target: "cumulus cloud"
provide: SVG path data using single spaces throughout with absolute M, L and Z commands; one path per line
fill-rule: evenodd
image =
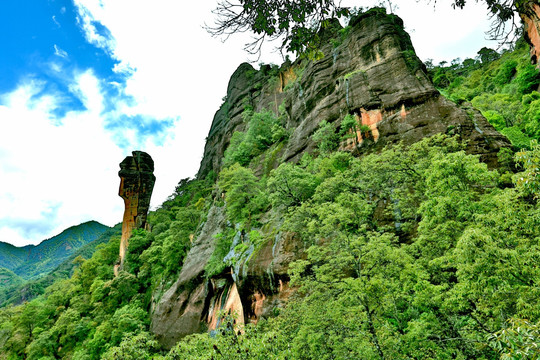
M 190 4 L 189 11 L 177 0 L 158 0 L 151 3 L 139 1 L 113 0 L 75 0 L 80 13 L 105 27 L 113 40 L 102 44 L 118 62 L 114 71 L 125 76 L 125 82 L 113 86 L 124 95 L 119 99 L 115 98 L 114 113 L 110 113 L 108 129 L 126 129 L 126 124 L 137 123 L 137 131 L 127 130 L 115 133 L 117 143 L 126 144 L 134 143 L 146 129 L 151 129 L 154 136 L 145 138 L 140 148 L 149 152 L 155 161 L 157 180 L 151 205 L 157 206 L 170 195 L 181 178 L 194 176 L 201 160 L 205 137 L 208 132 L 212 118 L 226 92 L 229 77 L 239 64 L 249 59 L 242 49 L 245 38 L 233 39 L 226 44 L 210 36 L 201 26 L 208 19 L 215 4 L 211 2 L 195 2 Z M 281 62 L 280 57 L 275 54 L 266 57 L 267 61 Z M 93 30 L 86 26 L 87 38 L 92 38 Z
M 72 90 L 86 106 L 85 110 L 68 112 L 60 120 L 54 115 L 63 95 L 52 93 L 43 93 L 45 82 L 29 79 L 23 81 L 17 89 L 0 97 L 0 155 L 2 159 L 2 185 L 5 191 L 0 193 L 0 240 L 22 245 L 31 240 L 35 242 L 59 232 L 68 226 L 92 219 L 111 225 L 121 217 L 122 204 L 117 197 L 117 169 L 119 160 L 123 155 L 122 151 L 103 130 L 103 121 L 101 114 L 103 100 L 98 79 L 89 71 L 73 74 Z

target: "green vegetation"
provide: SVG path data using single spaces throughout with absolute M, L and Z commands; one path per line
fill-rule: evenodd
M 18 286 L 24 282 L 22 278 L 18 276 L 14 273 L 8 269 L 0 267 L 0 289 L 1 289 Z
M 131 235 L 123 269 L 114 277 L 113 266 L 118 263 L 119 225 L 79 250 L 46 277 L 27 284 L 29 296 L 16 297 L 23 289 L 16 275 L 0 268 L 0 278 L 10 290 L 0 301 L 14 305 L 0 307 L 0 359 L 86 359 L 507 359 L 540 359 L 540 269 L 538 265 L 540 257 L 540 149 L 537 131 L 538 73 L 527 65 L 523 48 L 500 55 L 486 48 L 479 52 L 480 59 L 432 67 L 431 74 L 445 95 L 457 102 L 472 101 L 496 127 L 509 136 L 520 152 L 504 148 L 499 154 L 500 169 L 490 169 L 474 155 L 467 155 L 458 138 L 440 134 L 409 146 L 398 145 L 359 157 L 337 150 L 340 143 L 370 130 L 352 114 L 345 114 L 339 126 L 322 120 L 311 139 L 318 148 L 311 154 L 306 153 L 298 163 L 279 163 L 280 152 L 289 137 L 282 114 L 245 108 L 244 131 L 233 134 L 219 174 L 211 172 L 203 179 L 182 179 L 171 196 L 147 217 L 151 230 L 137 230 Z M 226 217 L 222 231 L 213 238 L 215 247 L 200 279 L 211 282 L 228 274 L 238 278 L 243 267 L 279 234 L 293 235 L 302 255 L 290 264 L 288 277 L 294 292 L 285 305 L 272 309 L 273 317 L 235 329 L 234 314 L 222 314 L 217 332 L 189 335 L 168 351 L 161 348 L 149 329 L 152 306 L 177 279 L 192 244 L 203 231 L 210 210 Z
M 512 161 L 509 151 L 501 152 L 502 170 L 489 170 L 476 156 L 466 155 L 457 139 L 438 135 L 406 148 L 399 146 L 357 159 L 348 153 L 328 151 L 317 157 L 306 155 L 298 165 L 284 163 L 261 179 L 250 168 L 235 164 L 223 169 L 217 178 L 213 174 L 204 180 L 182 180 L 171 198 L 148 217 L 153 231 L 136 230 L 130 240 L 125 269 L 115 278 L 111 270 L 118 257 L 118 236 L 101 246 L 90 259 L 76 259 L 76 270 L 70 279 L 56 281 L 43 295 L 23 305 L 0 310 L 0 349 L 5 359 L 43 359 L 62 358 L 85 359 L 258 359 L 361 358 L 365 359 L 428 358 L 498 359 L 506 354 L 525 354 L 521 358 L 537 358 L 537 337 L 540 318 L 538 257 L 540 233 L 537 174 L 540 149 L 536 146 L 515 156 L 524 171 L 515 175 L 515 185 L 500 185 Z M 307 256 L 290 264 L 290 280 L 298 294 L 273 318 L 245 326 L 243 334 L 232 331 L 226 316 L 217 335 L 195 334 L 179 342 L 170 352 L 162 351 L 149 331 L 149 301 L 175 280 L 190 245 L 191 234 L 196 236 L 209 208 L 211 192 L 224 193 L 224 207 L 232 227 L 216 237 L 216 250 L 205 268 L 207 277 L 219 275 L 240 261 L 246 262 L 274 230 L 268 229 L 263 215 L 279 216 L 285 221 L 279 230 L 297 233 L 305 247 Z
M 495 50 L 484 48 L 478 52 L 478 59 L 467 59 L 462 62 L 455 60 L 449 65 L 443 63 L 435 67 L 431 66 L 430 73 L 434 83 L 445 96 L 459 104 L 465 101 L 471 102 L 486 118 L 494 127 L 508 138 L 516 148 L 528 148 L 532 139 L 540 139 L 540 95 L 537 91 L 540 85 L 540 74 L 530 62 L 527 44 L 522 40 L 517 42 L 515 50 L 506 52 L 500 55 Z
M 228 234 L 224 234 L 220 233 L 215 236 L 215 249 L 206 266 L 205 267 L 205 275 L 209 278 L 213 276 L 221 274 L 225 269 L 227 265 L 224 261 L 225 256 L 229 253 L 233 240 L 232 240 L 236 232 L 232 228 Z
M 109 229 L 104 232 L 96 239 L 81 247 L 64 260 L 61 264 L 45 276 L 34 280 L 25 281 L 21 283 L 17 282 L 9 286 L 5 286 L 0 292 L 0 306 L 4 306 L 8 304 L 20 304 L 26 301 L 29 301 L 45 293 L 45 289 L 56 281 L 63 279 L 67 279 L 73 275 L 76 267 L 85 259 L 91 258 L 98 245 L 106 243 L 114 236 L 120 236 L 121 232 L 121 223 Z
M 271 202 L 275 211 L 286 206 L 284 228 L 300 235 L 308 248 L 306 259 L 293 262 L 290 270 L 291 280 L 301 296 L 289 303 L 279 316 L 254 326 L 246 326 L 244 335 L 236 334 L 224 326 L 219 335 L 212 337 L 206 334 L 193 335 L 178 344 L 165 358 L 172 359 L 338 358 L 388 359 L 401 358 L 433 358 L 494 359 L 519 354 L 523 358 L 538 358 L 538 290 L 536 284 L 540 275 L 534 261 L 538 255 L 538 205 L 529 196 L 530 190 L 519 181 L 515 187 L 499 188 L 499 171 L 491 171 L 474 156 L 464 154 L 462 145 L 452 138 L 437 136 L 406 148 L 398 147 L 357 159 L 348 154 L 338 152 L 314 159 L 306 159 L 302 165 L 285 164 L 273 171 L 267 183 L 271 199 L 285 199 Z M 314 190 L 297 196 L 271 184 L 279 178 L 292 184 L 303 184 Z M 536 159 L 536 153 L 524 152 L 518 160 L 523 162 L 527 172 L 538 173 L 537 166 L 526 159 Z M 386 208 L 381 212 L 381 203 L 386 203 Z M 526 173 L 515 176 L 519 180 Z
M 250 106 L 246 106 L 243 115 L 247 130 L 244 132 L 236 132 L 232 135 L 229 146 L 225 152 L 223 163 L 226 167 L 237 163 L 243 166 L 248 166 L 252 159 L 261 154 L 272 145 L 288 138 L 288 134 L 281 123 L 282 119 L 275 116 L 273 112 L 266 110 L 262 112 L 254 112 Z
M 59 358 L 80 359 L 140 359 L 149 358 L 149 352 L 160 351 L 157 343 L 149 332 L 149 308 L 151 299 L 157 287 L 175 280 L 193 238 L 208 209 L 208 199 L 216 175 L 210 174 L 206 180 L 181 180 L 174 193 L 158 210 L 149 214 L 148 221 L 152 227 L 151 232 L 140 230 L 134 231 L 126 257 L 125 268 L 115 278 L 112 267 L 117 263 L 119 244 L 119 227 L 108 233 L 107 243 L 98 245 L 90 259 L 86 260 L 80 255 L 71 261 L 72 276 L 68 279 L 59 277 L 38 297 L 22 305 L 6 307 L 0 310 L 0 359 L 55 359 Z
M 356 75 L 365 73 L 365 71 L 360 69 L 358 69 L 344 75 L 344 80 L 348 80 Z
M 264 187 L 251 169 L 243 167 L 238 164 L 235 164 L 222 170 L 219 177 L 218 186 L 221 191 L 225 193 L 226 209 L 228 217 L 234 224 L 242 224 L 248 227 L 257 219 L 257 215 L 264 211 L 267 205 L 266 197 L 263 191 Z
M 100 237 L 109 227 L 94 221 L 90 221 L 67 229 L 60 234 L 42 242 L 38 246 L 29 245 L 19 248 L 0 242 L 0 266 L 9 269 L 19 276 L 26 280 L 39 278 L 49 273 L 80 248 Z
M 319 126 L 313 135 L 312 138 L 321 154 L 329 153 L 337 149 L 339 140 L 335 127 L 330 123 L 328 123 L 325 119 L 319 123 Z
M 359 10 L 341 6 L 340 1 L 330 0 L 323 0 L 315 2 L 305 1 L 283 1 L 268 3 L 263 3 L 253 0 L 240 0 L 239 4 L 224 1 L 220 1 L 214 11 L 217 16 L 213 27 L 207 27 L 207 31 L 214 36 L 223 36 L 227 39 L 229 35 L 245 32 L 251 32 L 254 36 L 254 40 L 245 45 L 245 50 L 252 54 L 260 54 L 261 48 L 265 40 L 277 40 L 281 42 L 280 50 L 310 56 L 317 52 L 321 44 L 320 31 L 332 25 L 330 19 L 345 17 L 355 14 Z M 505 23 L 509 21 L 516 21 L 517 14 L 530 14 L 532 5 L 535 4 L 535 0 L 483 0 L 488 12 L 494 20 L 490 32 L 493 38 L 502 38 L 506 31 Z M 465 7 L 467 0 L 453 0 L 450 6 L 461 8 Z M 380 8 L 373 13 L 386 13 L 385 8 Z M 388 6 L 392 10 L 393 4 L 388 1 Z M 387 2 L 380 2 L 382 6 Z
M 335 38 L 331 39 L 331 42 L 334 48 L 336 48 L 342 44 L 348 36 L 352 28 L 351 26 L 347 26 L 339 30 L 338 31 L 338 36 Z

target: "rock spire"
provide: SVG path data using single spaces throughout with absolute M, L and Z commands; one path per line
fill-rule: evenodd
M 120 164 L 120 170 L 118 174 L 121 180 L 119 191 L 119 196 L 124 199 L 125 208 L 122 227 L 122 234 L 120 246 L 120 263 L 115 267 L 115 272 L 123 267 L 126 250 L 128 246 L 128 240 L 132 233 L 133 229 L 146 227 L 147 214 L 149 209 L 151 197 L 156 178 L 153 173 L 154 169 L 154 163 L 150 155 L 141 151 L 133 151 L 131 156 L 127 156 Z

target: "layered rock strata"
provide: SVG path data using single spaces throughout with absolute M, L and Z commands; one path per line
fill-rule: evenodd
M 121 180 L 120 182 L 119 195 L 124 201 L 125 207 L 122 226 L 122 234 L 119 254 L 120 261 L 115 270 L 122 269 L 129 238 L 131 236 L 133 229 L 146 227 L 146 221 L 152 193 L 156 178 L 153 173 L 154 169 L 154 163 L 150 155 L 141 151 L 133 151 L 131 156 L 127 156 L 120 164 L 120 170 L 118 174 Z
M 467 152 L 478 155 L 490 165 L 495 165 L 499 148 L 510 145 L 507 139 L 495 131 L 482 115 L 471 107 L 460 107 L 441 96 L 429 80 L 424 65 L 418 59 L 400 18 L 378 12 L 371 12 L 352 20 L 349 28 L 341 32 L 337 21 L 321 36 L 327 43 L 321 48 L 325 56 L 317 61 L 304 60 L 283 64 L 279 70 L 266 65 L 256 72 L 250 64 L 241 64 L 230 79 L 225 102 L 215 115 L 208 137 L 198 176 L 203 177 L 212 171 L 218 174 L 224 153 L 234 131 L 245 131 L 246 126 L 242 114 L 247 104 L 256 111 L 271 110 L 285 119 L 285 126 L 291 134 L 287 143 L 276 156 L 274 167 L 285 161 L 298 161 L 304 152 L 316 149 L 311 137 L 323 119 L 337 128 L 347 114 L 354 115 L 359 123 L 370 130 L 358 134 L 354 141 L 342 144 L 342 148 L 359 153 L 378 150 L 385 146 L 398 143 L 411 144 L 434 134 L 445 133 L 458 135 L 467 142 Z M 304 245 L 293 235 L 279 232 L 279 223 L 267 223 L 265 237 L 272 238 L 254 252 L 251 248 L 240 258 L 235 258 L 235 265 L 222 274 L 209 279 L 205 277 L 204 268 L 215 249 L 214 236 L 230 228 L 223 209 L 215 204 L 210 211 L 205 224 L 186 257 L 178 279 L 170 288 L 155 296 L 151 329 L 164 346 L 171 347 L 182 337 L 191 333 L 214 329 L 220 321 L 218 314 L 223 312 L 236 313 L 237 322 L 256 321 L 262 317 L 270 315 L 285 302 L 294 291 L 289 287 L 287 271 L 290 262 L 303 256 Z M 247 236 L 238 231 L 228 256 L 235 256 L 234 247 L 243 241 L 249 247 Z
M 287 145 L 281 154 L 284 161 L 297 161 L 305 151 L 311 151 L 316 147 L 310 138 L 321 121 L 325 120 L 338 126 L 346 114 L 354 114 L 371 129 L 372 142 L 360 142 L 360 150 L 372 151 L 374 147 L 378 149 L 385 145 L 400 142 L 411 144 L 425 137 L 450 130 L 469 141 L 468 153 L 478 154 L 489 164 L 495 163 L 497 149 L 508 144 L 479 113 L 471 108 L 460 107 L 440 95 L 427 76 L 425 67 L 416 55 L 409 36 L 403 29 L 403 23 L 398 16 L 373 13 L 363 15 L 351 21 L 348 34 L 344 39 L 335 29 L 336 25 L 326 34 L 327 42 L 321 49 L 325 55 L 321 60 L 310 62 L 305 60 L 282 64 L 276 79 L 268 65 L 256 72 L 251 65 L 245 63 L 239 66 L 230 79 L 225 102 L 216 113 L 209 132 L 198 176 L 203 177 L 211 171 L 219 172 L 224 153 L 234 132 L 246 130 L 242 114 L 247 103 L 256 111 L 273 110 L 277 115 L 280 105 L 287 120 L 286 127 L 292 133 Z

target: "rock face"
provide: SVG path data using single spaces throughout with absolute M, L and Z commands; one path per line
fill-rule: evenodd
M 255 322 L 262 316 L 270 316 L 274 310 L 285 302 L 292 292 L 288 285 L 288 263 L 301 257 L 303 252 L 303 246 L 290 234 L 277 234 L 273 241 L 267 242 L 255 255 L 251 253 L 246 257 L 240 259 L 235 267 L 217 277 L 209 279 L 204 278 L 204 269 L 215 248 L 215 235 L 226 230 L 227 223 L 224 207 L 213 206 L 208 213 L 207 220 L 187 256 L 177 281 L 168 289 L 163 294 L 154 306 L 152 317 L 151 330 L 164 347 L 170 348 L 183 337 L 192 333 L 213 330 L 219 325 L 220 319 L 218 315 L 221 311 L 235 314 L 237 324 L 242 324 L 247 321 Z M 242 234 L 239 230 L 232 247 L 241 241 Z M 234 250 L 229 255 L 234 255 Z
M 251 105 L 255 111 L 272 110 L 277 114 L 280 103 L 285 111 L 287 122 L 286 126 L 292 133 L 286 147 L 281 154 L 284 161 L 297 161 L 304 151 L 312 151 L 315 146 L 310 137 L 323 119 L 338 126 L 346 114 L 353 114 L 365 125 L 370 127 L 372 141 L 360 142 L 359 150 L 368 152 L 399 141 L 410 144 L 437 133 L 451 131 L 470 141 L 468 151 L 481 156 L 489 165 L 495 162 L 497 149 L 508 144 L 505 138 L 496 132 L 479 113 L 471 108 L 462 108 L 442 97 L 427 77 L 425 67 L 416 55 L 409 36 L 403 29 L 403 24 L 400 17 L 373 12 L 351 20 L 349 34 L 343 39 L 336 32 L 337 23 L 326 35 L 327 44 L 321 48 L 325 56 L 321 60 L 312 62 L 303 61 L 283 64 L 277 77 L 268 65 L 257 72 L 248 64 L 241 64 L 229 81 L 226 101 L 215 115 L 208 137 L 198 176 L 203 177 L 211 171 L 218 173 L 224 152 L 234 131 L 243 131 L 245 127 L 242 116 L 246 104 Z
M 522 19 L 524 23 L 526 38 L 531 47 L 531 59 L 534 64 L 538 64 L 540 67 L 540 4 L 531 2 L 528 6 L 525 13 L 520 14 Z
M 141 151 L 133 151 L 131 156 L 127 156 L 120 164 L 119 178 L 121 179 L 119 191 L 119 196 L 124 199 L 125 208 L 122 226 L 122 234 L 120 246 L 120 261 L 119 268 L 121 269 L 123 265 L 126 250 L 128 246 L 128 240 L 134 228 L 145 228 L 146 224 L 147 214 L 149 209 L 151 197 L 156 178 L 153 173 L 154 169 L 154 163 L 149 154 Z
M 204 269 L 215 248 L 214 237 L 226 227 L 225 209 L 213 206 L 208 213 L 208 220 L 205 224 L 199 236 L 194 240 L 191 250 L 185 260 L 178 279 L 163 295 L 153 311 L 151 329 L 156 335 L 162 344 L 167 347 L 171 347 L 182 337 L 189 334 L 206 330 L 207 326 L 205 320 L 208 315 L 209 304 L 213 289 L 210 283 L 203 278 Z
M 325 57 L 315 62 L 305 60 L 284 64 L 278 69 L 266 65 L 256 72 L 250 64 L 243 64 L 233 73 L 228 86 L 226 101 L 216 113 L 208 137 L 198 177 L 204 177 L 212 171 L 218 174 L 224 153 L 234 132 L 246 130 L 242 114 L 247 103 L 256 111 L 270 110 L 286 118 L 286 127 L 291 134 L 287 143 L 276 156 L 275 166 L 284 161 L 298 161 L 304 152 L 316 149 L 311 137 L 323 119 L 337 127 L 347 114 L 354 115 L 359 123 L 370 129 L 357 135 L 357 140 L 342 144 L 342 148 L 360 153 L 379 150 L 386 145 L 398 143 L 412 144 L 425 137 L 440 133 L 456 134 L 468 142 L 468 153 L 479 154 L 488 165 L 495 165 L 497 150 L 510 144 L 476 110 L 466 106 L 460 107 L 441 96 L 427 77 L 425 68 L 414 52 L 409 36 L 405 32 L 400 18 L 374 11 L 352 20 L 349 28 L 339 33 L 340 25 L 335 23 L 321 35 L 326 42 L 322 49 Z M 289 287 L 287 271 L 290 262 L 303 256 L 303 244 L 291 234 L 279 232 L 279 223 L 267 224 L 269 229 L 265 236 L 272 239 L 255 252 L 248 250 L 245 258 L 236 258 L 234 267 L 211 279 L 205 279 L 204 268 L 214 250 L 214 235 L 226 230 L 227 222 L 223 208 L 214 206 L 208 215 L 207 221 L 184 261 L 183 267 L 176 283 L 160 296 L 156 293 L 152 321 L 152 330 L 163 345 L 169 348 L 182 337 L 191 333 L 215 328 L 219 320 L 217 313 L 222 310 L 237 314 L 237 322 L 257 321 L 260 317 L 269 315 L 286 301 L 294 290 Z M 249 244 L 245 237 L 249 235 L 237 232 L 229 256 L 235 256 L 233 248 L 241 242 Z

